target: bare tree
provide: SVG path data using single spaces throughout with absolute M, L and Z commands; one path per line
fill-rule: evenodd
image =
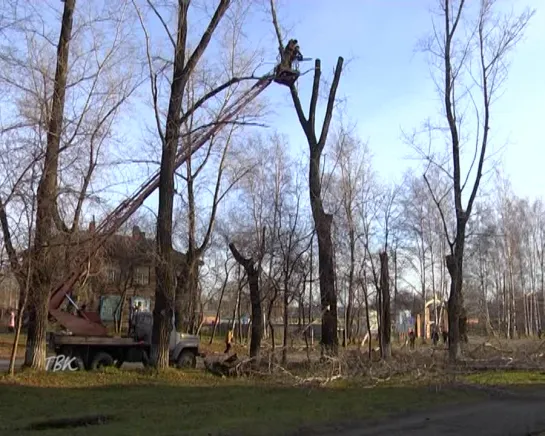
M 14 249 L 5 211 L 0 198 L 0 223 L 1 223 L 6 246 L 11 263 L 12 271 L 15 275 L 20 288 L 19 304 L 17 310 L 17 320 L 15 330 L 15 335 L 11 353 L 8 371 L 10 375 L 14 375 L 16 357 L 25 311 L 27 304 L 30 288 L 32 269 L 33 267 L 32 262 L 33 256 L 30 252 L 23 261 L 17 261 L 17 254 Z M 32 224 L 34 217 L 34 210 L 36 203 L 32 197 L 25 202 L 26 221 L 30 223 L 28 227 L 28 239 L 31 240 L 33 232 L 33 228 Z M 23 272 L 19 268 L 24 268 Z M 30 180 L 34 180 L 33 176 Z
M 238 157 L 236 152 L 232 154 L 232 149 L 240 139 L 239 131 L 246 122 L 241 119 L 227 127 L 225 134 L 218 134 L 212 139 L 203 151 L 196 156 L 188 156 L 184 170 L 177 173 L 186 184 L 186 195 L 181 199 L 184 203 L 183 212 L 186 216 L 187 240 L 184 264 L 177 280 L 176 299 L 176 327 L 178 331 L 195 332 L 197 327 L 196 311 L 199 301 L 199 266 L 210 243 L 220 202 L 224 200 L 231 190 L 246 174 L 248 170 L 244 164 L 238 164 L 233 161 Z M 256 65 L 250 64 L 245 71 L 234 67 L 244 52 L 238 44 L 241 22 L 229 30 L 234 34 L 225 37 L 232 42 L 228 48 L 230 63 L 229 75 L 233 77 L 242 73 L 251 74 L 248 70 Z M 209 189 L 210 184 L 206 177 L 206 168 L 211 167 L 215 153 L 219 154 L 218 163 L 213 175 L 214 185 L 212 189 L 211 208 L 207 204 L 205 208 L 210 210 L 207 217 L 203 219 L 204 211 L 198 211 L 198 207 L 203 203 L 208 203 L 203 191 Z M 184 138 L 190 145 L 192 137 L 191 133 L 196 125 L 205 124 L 206 120 L 200 122 L 193 113 L 183 126 Z M 227 89 L 219 106 L 218 113 L 226 109 L 237 94 L 235 89 Z M 192 79 L 188 82 L 187 107 L 191 108 L 195 104 L 196 80 Z M 198 221 L 203 221 L 200 242 L 198 240 Z M 254 105 L 256 110 L 252 115 L 257 116 L 259 105 Z M 203 179 L 205 186 L 198 184 Z M 248 112 L 244 118 L 250 118 Z
M 444 229 L 451 251 L 446 257 L 446 264 L 451 280 L 448 304 L 449 326 L 449 355 L 452 361 L 461 357 L 461 341 L 466 335 L 466 315 L 464 307 L 462 290 L 464 254 L 468 223 L 480 185 L 490 140 L 489 135 L 492 103 L 499 97 L 498 93 L 506 78 L 509 54 L 523 36 L 524 31 L 534 12 L 527 10 L 519 16 L 500 16 L 494 12 L 495 0 L 482 0 L 477 10 L 477 18 L 473 19 L 469 16 L 472 12 L 466 0 L 439 0 L 441 26 L 434 24 L 434 32 L 424 47 L 431 56 L 441 74 L 441 79 L 437 81 L 438 91 L 443 100 L 452 165 L 451 177 L 453 189 L 453 207 L 456 217 L 454 237 L 452 239 L 447 224 L 443 219 Z M 474 152 L 466 176 L 462 171 L 462 148 L 470 141 L 474 141 Z M 471 176 L 473 180 L 467 205 L 463 205 L 463 191 Z M 447 172 L 449 170 L 434 160 L 430 152 L 425 152 L 426 159 L 432 164 L 439 165 Z M 464 111 L 464 105 L 474 108 L 473 120 Z M 435 195 L 436 202 L 442 213 L 438 200 Z
M 304 277 L 303 255 L 309 250 L 310 234 L 306 234 L 303 221 L 300 216 L 300 190 L 295 186 L 295 192 L 284 192 L 280 204 L 275 207 L 279 212 L 277 243 L 279 265 L 279 279 L 274 279 L 280 283 L 274 285 L 282 290 L 283 302 L 283 337 L 282 360 L 284 365 L 287 361 L 290 315 L 290 305 L 302 292 L 302 284 Z M 296 198 L 290 198 L 285 194 L 291 194 L 290 196 Z
M 364 214 L 365 241 L 364 245 L 368 256 L 372 277 L 377 293 L 377 298 L 379 341 L 381 352 L 381 357 L 388 360 L 391 356 L 391 334 L 390 281 L 388 254 L 390 238 L 390 233 L 393 226 L 393 222 L 396 218 L 395 203 L 398 190 L 396 186 L 394 189 L 382 195 L 379 203 L 374 206 L 378 209 L 371 215 L 377 220 L 383 221 L 377 227 L 374 232 L 371 227 L 372 223 L 365 219 Z M 374 240 L 380 243 L 379 262 L 379 268 L 376 267 L 371 250 L 371 241 Z
M 398 224 L 399 229 L 403 237 L 403 241 L 401 245 L 406 263 L 419 276 L 419 286 L 415 286 L 410 281 L 406 281 L 407 285 L 412 287 L 414 291 L 420 295 L 425 303 L 430 297 L 429 293 L 431 290 L 432 298 L 439 294 L 442 301 L 445 297 L 446 293 L 445 285 L 446 273 L 445 265 L 443 261 L 446 247 L 443 218 L 449 229 L 454 228 L 454 220 L 451 211 L 446 208 L 448 199 L 447 198 L 451 191 L 450 181 L 443 172 L 434 167 L 428 169 L 425 180 L 410 172 L 405 175 L 403 186 L 404 186 L 399 202 L 403 212 Z M 434 195 L 431 194 L 426 184 L 426 180 L 434 187 Z M 440 204 L 443 216 L 439 212 L 434 200 Z M 422 337 L 425 338 L 425 329 L 420 328 Z M 425 307 L 418 307 L 419 312 Z
M 151 1 L 147 2 L 152 13 L 158 17 L 174 49 L 174 62 L 162 61 L 160 67 L 156 68 L 155 58 L 151 55 L 150 38 L 141 8 L 137 8 L 146 40 L 150 77 L 151 93 L 156 121 L 157 131 L 162 143 L 161 163 L 159 189 L 159 205 L 157 235 L 157 286 L 154 313 L 154 324 L 152 361 L 160 368 L 168 367 L 168 337 L 174 313 L 175 296 L 174 291 L 175 279 L 172 267 L 172 240 L 174 188 L 174 164 L 181 137 L 180 129 L 196 110 L 221 92 L 248 78 L 231 77 L 224 83 L 212 89 L 208 87 L 202 97 L 195 100 L 191 107 L 187 108 L 181 113 L 189 82 L 208 46 L 214 33 L 231 5 L 230 0 L 220 0 L 200 40 L 191 54 L 187 46 L 188 32 L 188 14 L 190 1 L 180 1 L 176 8 L 177 16 L 176 40 L 172 35 L 168 28 L 158 5 Z M 166 116 L 164 133 L 162 127 L 163 121 L 162 112 L 159 106 L 158 75 L 162 75 L 172 67 L 172 80 L 170 85 L 168 109 Z
M 37 192 L 36 222 L 34 239 L 33 264 L 29 300 L 29 322 L 25 365 L 37 369 L 44 369 L 46 356 L 45 341 L 48 311 L 47 307 L 50 288 L 52 287 L 52 267 L 54 260 L 49 246 L 51 242 L 57 214 L 57 183 L 61 132 L 63 123 L 65 98 L 68 69 L 68 58 L 75 4 L 75 0 L 65 0 L 61 28 L 58 46 L 55 82 L 48 125 L 47 142 L 44 166 Z
M 226 257 L 223 263 L 223 279 L 217 304 L 216 314 L 215 316 L 213 328 L 209 343 L 211 345 L 213 342 L 217 329 L 220 320 L 222 304 L 224 299 L 225 292 L 227 288 L 229 282 L 230 274 L 233 267 L 229 268 L 230 258 Z
M 309 148 L 309 190 L 312 213 L 318 238 L 320 289 L 322 313 L 322 353 L 336 355 L 338 351 L 337 318 L 337 298 L 335 286 L 335 273 L 331 232 L 333 216 L 324 210 L 322 196 L 321 169 L 321 161 L 322 153 L 326 144 L 336 99 L 337 90 L 341 75 L 344 60 L 339 56 L 329 94 L 322 127 L 318 137 L 316 130 L 316 110 L 318 102 L 321 73 L 321 63 L 319 59 L 315 60 L 314 75 L 308 118 L 305 114 L 295 84 L 289 86 L 292 99 L 299 122 L 306 136 Z M 281 53 L 284 48 L 279 27 L 277 22 L 274 1 L 271 0 L 271 10 Z
M 356 267 L 359 262 L 358 253 L 362 231 L 361 223 L 358 219 L 357 214 L 360 201 L 369 201 L 367 197 L 375 187 L 372 179 L 370 154 L 366 144 L 360 141 L 353 133 L 343 127 L 338 132 L 335 141 L 335 161 L 339 169 L 339 173 L 336 182 L 337 192 L 333 192 L 330 196 L 336 202 L 341 199 L 341 207 L 337 214 L 336 225 L 339 234 L 336 243 L 336 252 L 338 256 L 337 268 L 339 276 L 346 276 L 347 290 L 345 317 L 345 339 L 343 343 L 354 341 L 354 322 L 357 318 L 355 305 L 357 285 L 356 280 Z M 348 257 L 345 262 L 345 256 L 348 251 Z M 343 269 L 343 264 L 348 266 Z
M 67 15 L 66 8 L 75 6 L 70 2 L 64 4 L 63 25 L 57 49 L 57 69 L 54 73 L 52 33 L 58 32 L 48 28 L 47 15 L 36 13 L 36 9 L 44 3 L 29 2 L 21 5 L 21 11 L 29 17 L 8 31 L 8 37 L 21 37 L 25 43 L 20 50 L 8 50 L 0 59 L 0 82 L 10 97 L 14 115 L 4 118 L 2 129 L 1 158 L 4 207 L 8 214 L 17 214 L 22 207 L 22 194 L 26 195 L 26 199 L 41 203 L 40 207 L 36 206 L 40 222 L 35 228 L 36 233 L 43 227 L 52 225 L 43 257 L 53 258 L 61 254 L 60 246 L 67 246 L 63 253 L 67 263 L 51 261 L 47 268 L 46 279 L 52 284 L 63 275 L 61 269 L 82 256 L 78 233 L 85 207 L 99 198 L 98 189 L 105 184 L 95 178 L 102 167 L 106 148 L 114 136 L 114 121 L 121 108 L 138 86 L 140 75 L 131 65 L 123 67 L 133 53 L 127 37 L 128 22 L 125 1 L 116 7 L 97 8 L 85 3 L 76 11 Z M 29 187 L 33 179 L 28 175 L 40 167 L 43 159 L 42 183 L 37 195 Z M 54 185 L 56 190 L 48 193 L 49 199 L 45 203 L 37 198 Z M 17 248 L 22 253 L 31 243 L 30 239 L 19 243 Z M 28 353 L 26 365 L 40 367 L 39 356 L 33 364 Z M 38 305 L 43 306 L 49 291 L 44 289 Z M 34 345 L 45 351 L 44 336 Z M 45 305 L 39 312 L 47 323 L 47 310 Z M 33 268 L 45 268 L 33 261 Z M 31 302 L 36 287 L 31 287 Z M 70 46 L 70 62 L 68 62 L 68 42 Z M 32 227 L 31 222 L 26 222 L 27 229 Z M 74 21 L 68 28 L 64 24 Z M 26 286 L 20 284 L 21 293 Z

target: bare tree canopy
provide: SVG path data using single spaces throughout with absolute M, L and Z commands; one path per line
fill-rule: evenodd
M 451 359 L 455 360 L 461 357 L 461 341 L 467 341 L 467 317 L 463 300 L 463 265 L 468 223 L 476 200 L 483 175 L 488 150 L 490 146 L 490 130 L 493 113 L 492 108 L 506 79 L 510 54 L 522 37 L 533 12 L 528 10 L 517 16 L 502 16 L 496 12 L 496 0 L 482 0 L 478 8 L 464 0 L 442 0 L 438 3 L 439 9 L 432 36 L 425 42 L 424 49 L 430 54 L 431 62 L 440 72 L 437 82 L 438 93 L 442 98 L 446 123 L 437 126 L 429 124 L 428 131 L 448 132 L 444 136 L 450 147 L 450 166 L 436 159 L 433 154 L 421 147 L 417 147 L 428 161 L 430 166 L 435 166 L 449 175 L 452 199 L 451 207 L 455 213 L 455 232 L 451 233 L 440 198 L 430 183 L 426 172 L 424 178 L 440 213 L 443 227 L 450 249 L 446 257 L 446 264 L 451 280 L 448 309 L 449 319 L 449 347 Z M 462 151 L 473 142 L 474 148 L 467 172 L 462 170 Z M 462 196 L 467 186 L 470 191 L 465 204 Z

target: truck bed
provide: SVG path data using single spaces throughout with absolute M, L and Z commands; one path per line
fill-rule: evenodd
M 115 346 L 132 346 L 140 344 L 140 343 L 129 337 L 111 337 L 89 336 L 62 335 L 58 334 L 53 336 L 54 344 L 59 345 L 92 345 Z

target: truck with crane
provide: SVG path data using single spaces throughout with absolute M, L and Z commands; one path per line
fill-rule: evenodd
M 114 337 L 106 335 L 89 335 L 73 334 L 69 331 L 49 333 L 49 347 L 58 356 L 65 356 L 73 361 L 73 366 L 79 370 L 95 370 L 109 366 L 115 366 L 119 368 L 125 363 L 136 363 L 141 362 L 144 366 L 148 366 L 151 354 L 151 340 L 153 321 L 153 316 L 151 312 L 137 312 L 134 318 L 134 329 L 131 335 L 124 337 Z M 195 368 L 199 351 L 199 336 L 191 335 L 176 332 L 173 322 L 169 342 L 169 357 L 170 363 L 178 368 Z M 99 326 L 101 321 L 95 317 L 99 314 L 92 312 L 83 312 L 81 316 L 86 316 Z
M 140 186 L 133 195 L 125 200 L 96 227 L 94 234 L 85 250 L 85 254 L 68 275 L 50 294 L 48 309 L 49 319 L 62 327 L 63 331 L 50 333 L 48 339 L 49 348 L 55 352 L 57 356 L 64 356 L 71 359 L 79 370 L 94 370 L 102 367 L 115 365 L 119 367 L 126 362 L 141 362 L 146 366 L 151 358 L 153 318 L 152 312 L 140 312 L 136 314 L 133 334 L 126 337 L 114 337 L 109 335 L 107 327 L 102 323 L 99 314 L 79 307 L 70 296 L 72 290 L 83 276 L 92 258 L 106 241 L 115 233 L 159 186 L 159 172 L 156 173 Z M 189 157 L 205 145 L 223 127 L 228 124 L 251 102 L 273 82 L 288 86 L 292 86 L 299 76 L 299 72 L 292 65 L 292 58 L 270 73 L 258 79 L 256 83 L 227 108 L 216 122 L 201 130 L 191 143 L 181 147 L 176 156 L 175 169 L 179 168 Z M 199 336 L 177 333 L 173 321 L 169 343 L 169 352 L 170 362 L 180 368 L 196 367 L 196 359 L 199 354 Z M 66 299 L 75 309 L 74 313 L 60 309 Z M 186 118 L 204 102 L 204 98 L 195 104 L 192 110 L 184 114 Z M 227 86 L 220 86 L 207 97 L 223 90 Z

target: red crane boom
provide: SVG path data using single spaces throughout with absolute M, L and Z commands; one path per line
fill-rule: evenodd
M 101 247 L 130 217 L 159 186 L 159 171 L 158 171 L 144 183 L 140 187 L 131 197 L 125 200 L 100 223 L 96 230 L 96 235 L 89 241 L 90 247 L 84 259 L 76 265 L 62 283 L 53 289 L 49 301 L 49 315 L 53 318 L 63 327 L 75 335 L 88 336 L 107 336 L 107 329 L 102 323 L 97 313 L 81 311 L 68 295 L 74 286 L 85 272 L 86 266 Z M 203 130 L 192 143 L 191 147 L 185 146 L 178 151 L 175 163 L 175 170 L 179 167 L 194 153 L 209 141 L 214 135 L 239 114 L 241 110 L 257 97 L 275 78 L 269 75 L 262 78 L 225 110 L 223 115 L 215 123 Z M 77 315 L 61 310 L 61 306 L 66 296 L 77 309 Z

